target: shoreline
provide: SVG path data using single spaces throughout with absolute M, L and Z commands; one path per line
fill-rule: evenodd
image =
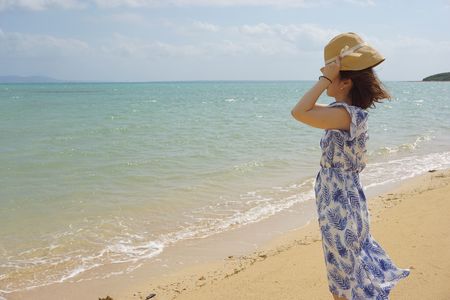
M 305 294 L 305 298 L 320 299 L 327 299 L 328 295 L 320 235 L 315 219 L 307 215 L 302 216 L 309 221 L 304 226 L 291 228 L 286 231 L 273 230 L 281 222 L 291 223 L 292 219 L 285 220 L 287 213 L 281 213 L 266 220 L 200 240 L 188 240 L 175 247 L 167 249 L 166 257 L 176 258 L 163 274 L 154 271 L 151 264 L 147 264 L 129 274 L 121 275 L 102 280 L 61 283 L 7 295 L 7 299 L 21 299 L 31 297 L 35 299 L 97 299 L 108 296 L 114 299 L 144 299 L 153 292 L 157 295 L 151 299 L 227 299 L 226 292 L 235 289 L 226 285 L 238 276 L 255 277 L 257 273 L 264 277 L 264 271 L 257 271 L 265 265 L 284 265 L 294 257 L 297 265 L 308 272 L 303 276 L 298 274 L 295 278 L 299 283 L 287 285 L 285 299 L 296 299 L 289 292 L 290 286 L 307 283 L 305 288 L 313 287 L 318 294 Z M 450 169 L 427 173 L 403 180 L 399 183 L 401 188 L 394 188 L 388 185 L 380 187 L 379 191 L 371 190 L 369 198 L 369 210 L 371 217 L 371 223 L 377 224 L 388 206 L 398 206 L 393 195 L 406 186 L 413 189 L 417 185 L 421 186 L 426 178 L 440 174 L 450 175 Z M 296 212 L 314 209 L 314 202 L 306 201 L 301 208 L 295 208 Z M 245 236 L 260 235 L 260 243 L 250 243 L 242 240 Z M 397 255 L 392 255 L 395 263 L 406 268 L 413 264 L 402 264 Z M 210 293 L 216 293 L 218 283 L 221 287 L 217 290 L 224 290 L 222 295 L 206 296 Z M 254 295 L 255 299 L 269 298 L 270 292 L 265 295 Z M 153 263 L 163 264 L 165 260 L 158 257 Z M 272 234 L 260 233 L 261 230 L 272 230 Z M 182 262 L 186 257 L 190 257 L 190 263 Z M 268 290 L 276 288 L 271 281 Z M 209 251 L 207 257 L 197 257 Z M 247 295 L 244 299 L 252 299 L 252 295 Z M 374 237 L 379 240 L 378 236 L 375 229 Z M 387 253 L 391 255 L 391 249 L 387 247 Z M 293 269 L 289 265 L 286 270 Z M 311 277 L 311 269 L 315 275 Z M 280 295 L 271 294 L 276 298 Z M 190 249 L 187 253 L 183 249 Z M 282 282 L 282 279 L 274 281 Z M 298 256 L 309 258 L 304 259 Z
M 180 270 L 164 279 L 141 286 L 134 286 L 132 290 L 117 296 L 117 299 L 144 299 L 153 292 L 157 295 L 151 299 L 179 299 L 183 300 L 204 299 L 227 299 L 231 297 L 241 299 L 332 299 L 328 290 L 319 229 L 315 222 L 310 222 L 306 225 L 282 234 L 266 243 L 250 254 L 238 256 L 230 256 L 219 262 L 200 265 Z M 450 169 L 443 170 L 431 170 L 424 174 L 402 181 L 399 186 L 378 196 L 369 198 L 369 206 L 371 233 L 398 266 L 404 268 L 411 268 L 411 276 L 399 282 L 389 295 L 394 299 L 449 299 L 450 291 L 445 284 L 450 278 L 450 263 L 440 262 L 440 257 L 445 257 L 446 251 L 450 246 L 450 239 L 448 231 L 450 223 L 445 213 L 450 206 L 445 197 L 450 193 Z M 422 282 L 428 282 L 427 286 L 423 286 Z M 417 223 L 418 216 L 422 217 Z M 437 263 L 445 265 L 439 267 Z M 425 256 L 432 253 L 430 257 Z

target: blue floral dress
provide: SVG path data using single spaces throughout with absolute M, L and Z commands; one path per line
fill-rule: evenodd
M 329 288 L 332 293 L 349 300 L 364 299 L 387 299 L 390 291 L 400 279 L 408 276 L 411 270 L 398 268 L 371 235 L 369 231 L 370 222 L 366 198 L 360 181 L 359 174 L 364 168 L 366 164 L 366 143 L 369 137 L 367 131 L 368 112 L 359 107 L 350 105 L 343 102 L 333 102 L 329 106 L 344 107 L 349 113 L 351 117 L 350 131 L 336 129 L 326 130 L 320 142 L 322 153 L 320 164 L 321 168 L 317 175 L 314 187 L 315 191 L 318 220 L 320 228 Z

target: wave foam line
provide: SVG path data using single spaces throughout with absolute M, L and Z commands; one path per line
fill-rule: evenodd
M 442 153 L 431 153 L 426 155 L 418 156 L 417 155 L 405 157 L 385 162 L 373 163 L 368 164 L 361 175 L 363 181 L 368 183 L 364 185 L 366 189 L 390 183 L 401 181 L 425 173 L 431 169 L 445 169 L 450 167 L 450 152 L 444 152 Z
M 161 235 L 156 239 L 150 241 L 134 240 L 133 242 L 120 240 L 108 245 L 98 253 L 82 258 L 82 263 L 74 268 L 64 270 L 56 276 L 52 273 L 52 278 L 44 278 L 25 287 L 10 286 L 0 291 L 1 295 L 24 290 L 28 290 L 56 283 L 65 282 L 78 276 L 87 271 L 109 263 L 128 263 L 137 264 L 145 260 L 159 255 L 168 246 L 187 239 L 205 238 L 231 229 L 235 229 L 249 224 L 258 222 L 289 208 L 298 203 L 313 199 L 313 187 L 314 179 L 310 178 L 298 184 L 293 184 L 286 188 L 274 187 L 268 192 L 251 191 L 241 195 L 239 201 L 227 201 L 214 206 L 209 205 L 192 212 L 192 222 L 176 231 Z M 11 262 L 24 268 L 35 266 L 37 261 L 41 264 L 47 264 L 51 258 L 43 257 Z M 204 218 L 205 214 L 217 213 L 221 211 L 224 213 L 213 218 Z M 127 268 L 126 273 L 130 272 L 137 268 Z M 244 204 L 246 207 L 236 207 L 237 204 Z M 82 280 L 95 279 L 93 278 L 83 278 Z M 10 263 L 7 267 L 14 267 Z M 55 266 L 57 261 L 52 260 Z M 123 272 L 116 273 L 121 275 Z

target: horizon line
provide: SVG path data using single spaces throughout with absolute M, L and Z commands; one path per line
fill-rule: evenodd
M 317 81 L 317 79 L 216 79 L 206 80 L 202 79 L 186 80 L 160 80 L 138 81 L 120 81 L 86 80 L 61 80 L 53 79 L 55 80 L 44 81 L 32 81 L 28 82 L 24 81 L 16 81 L 18 82 L 10 81 L 0 81 L 0 84 L 31 84 L 35 83 L 37 84 L 42 83 L 62 84 L 73 83 L 183 83 L 206 82 L 282 82 Z M 421 80 L 400 80 L 397 79 L 393 80 L 380 80 L 383 82 L 428 82 Z

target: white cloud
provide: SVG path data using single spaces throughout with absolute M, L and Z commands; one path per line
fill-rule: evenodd
M 309 42 L 315 45 L 327 43 L 334 35 L 341 33 L 335 29 L 322 28 L 313 24 L 274 24 L 272 25 L 264 23 L 260 23 L 255 25 L 244 25 L 236 27 L 235 29 L 246 35 L 255 36 L 264 36 L 281 39 L 292 42 L 300 41 Z
M 342 0 L 92 0 L 100 7 L 117 7 L 121 6 L 128 7 L 148 7 L 171 6 L 201 6 L 210 7 L 215 6 L 219 7 L 240 6 L 260 7 L 265 6 L 283 8 L 296 8 L 318 6 L 342 2 Z M 346 3 L 364 6 L 375 6 L 375 0 L 343 0 Z
M 116 7 L 120 6 L 133 7 L 146 7 L 169 6 L 220 6 L 264 6 L 287 7 L 302 7 L 310 5 L 314 5 L 317 1 L 309 0 L 213 0 L 215 1 L 209 0 L 93 0 L 101 7 Z
M 294 8 L 308 7 L 326 5 L 337 2 L 337 0 L 0 0 L 0 10 L 15 9 L 42 10 L 55 8 L 74 9 L 85 8 L 93 4 L 101 8 L 109 8 L 122 7 L 135 8 L 146 7 L 187 6 L 222 7 L 240 6 L 259 7 Z M 343 0 L 347 3 L 366 6 L 372 6 L 376 3 L 372 0 Z
M 375 2 L 372 0 L 346 0 L 344 1 L 352 4 L 354 4 L 364 6 L 375 6 Z
M 339 32 L 337 30 L 322 28 L 313 24 L 292 24 L 286 25 L 261 23 L 254 25 L 230 26 L 223 26 L 197 21 L 186 25 L 170 23 L 168 26 L 178 35 L 182 35 L 187 42 L 181 43 L 171 43 L 140 38 L 131 38 L 117 33 L 102 47 L 102 51 L 107 55 L 123 57 L 138 57 L 142 59 L 155 59 L 159 57 L 177 57 L 182 58 L 191 57 L 200 58 L 250 56 L 274 56 L 278 55 L 291 56 L 298 56 L 310 51 L 316 53 L 319 57 L 325 43 Z
M 0 56 L 5 57 L 41 57 L 64 56 L 78 55 L 89 51 L 89 45 L 82 41 L 76 39 L 66 38 L 59 38 L 48 35 L 37 35 L 9 32 L 3 32 L 0 28 Z
M 193 27 L 200 30 L 211 32 L 218 32 L 220 29 L 221 28 L 217 25 L 216 25 L 209 23 L 197 21 L 196 20 L 193 24 Z
M 186 45 L 178 44 L 172 44 L 159 41 L 154 41 L 128 37 L 120 34 L 116 34 L 110 40 L 100 47 L 100 51 L 104 54 L 111 56 L 126 58 L 155 60 L 161 57 L 176 57 L 180 58 L 188 56 L 200 56 L 205 54 L 205 48 L 197 45 L 184 44 Z
M 17 8 L 37 11 L 44 10 L 52 8 L 75 9 L 79 9 L 87 7 L 85 1 L 73 0 L 0 0 L 0 11 L 4 10 L 9 9 Z

